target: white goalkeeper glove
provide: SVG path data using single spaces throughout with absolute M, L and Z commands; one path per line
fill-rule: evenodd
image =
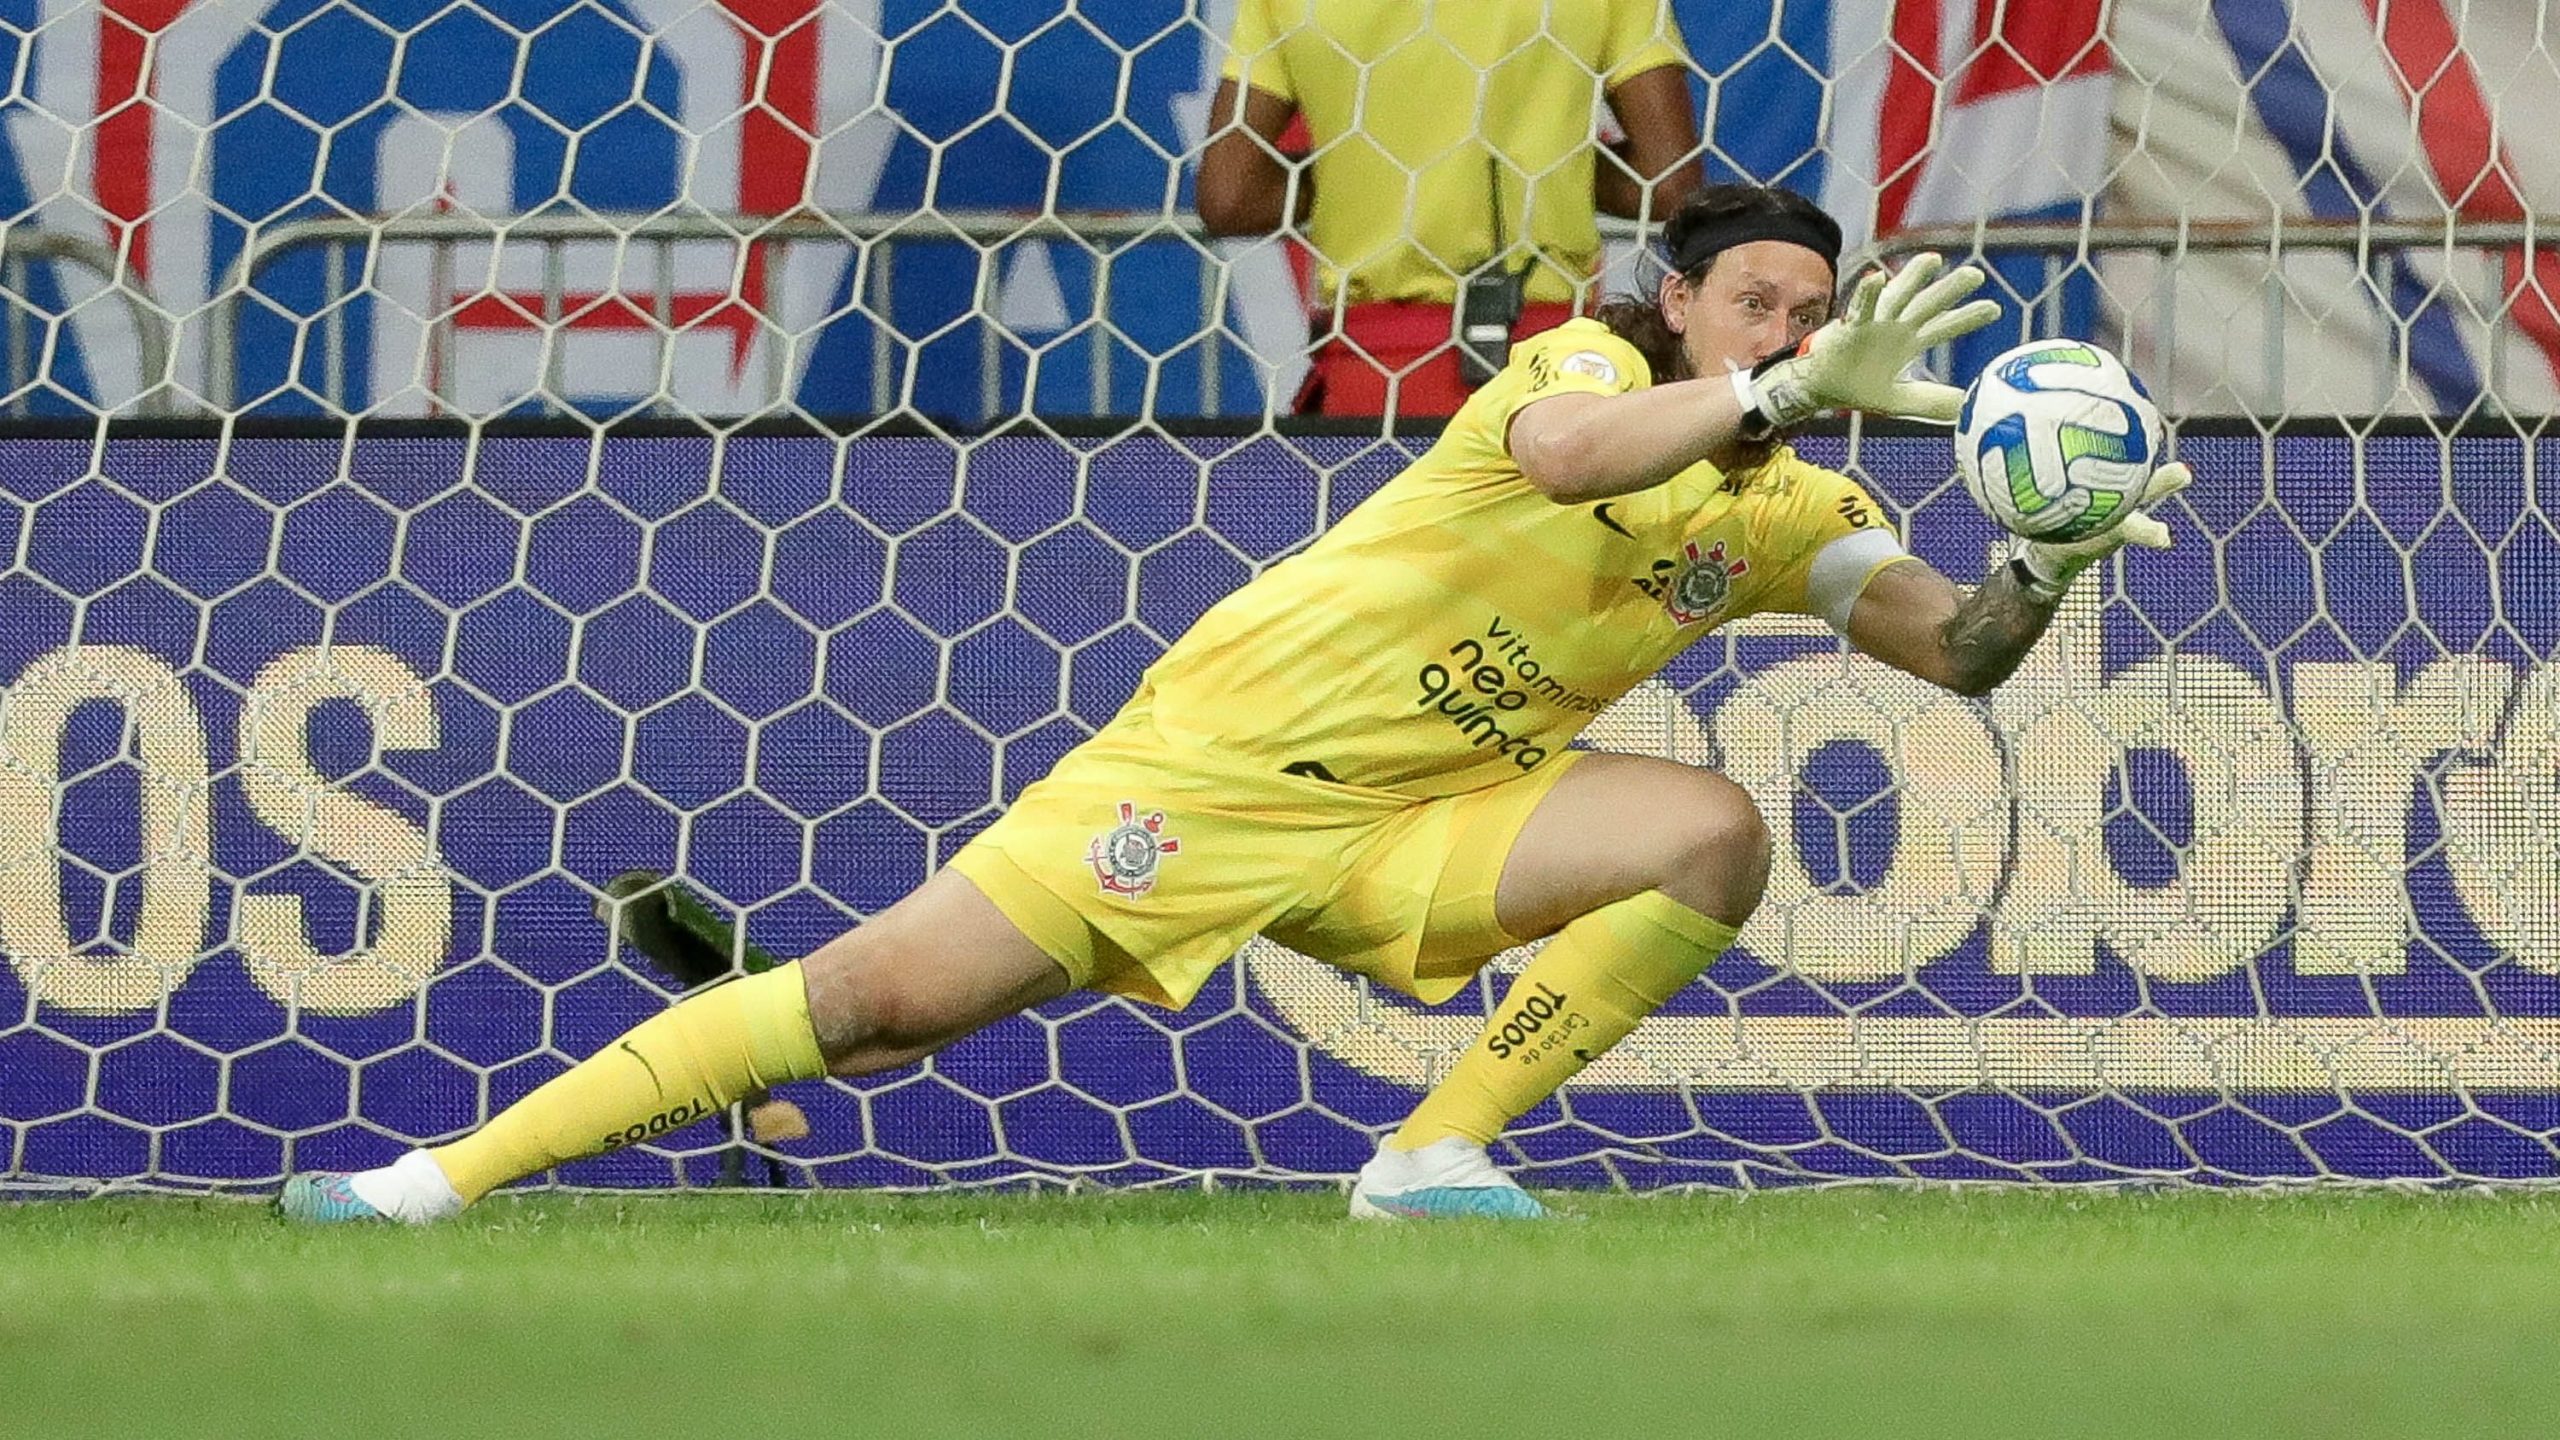
M 1811 333 L 1795 355 L 1733 375 L 1747 437 L 1756 438 L 1793 426 L 1824 410 L 1854 410 L 1953 424 L 1961 407 L 1963 392 L 1953 386 L 1905 378 L 1903 372 L 1928 351 L 1989 324 L 2001 313 L 1999 303 L 1988 299 L 1958 304 L 1984 283 L 1984 272 L 1968 263 L 1940 276 L 1945 261 L 1935 253 L 1923 253 L 1891 275 L 1869 272 L 1855 288 L 1846 313 Z
M 2127 545 L 2153 549 L 2170 549 L 2173 540 L 2167 526 L 2150 512 L 2191 483 L 2192 473 L 2184 462 L 2171 462 L 2154 469 L 2136 500 L 2135 508 L 2116 524 L 2099 533 L 2072 542 L 2013 541 L 2010 561 L 2024 590 L 2045 603 L 2057 603 L 2079 572 Z

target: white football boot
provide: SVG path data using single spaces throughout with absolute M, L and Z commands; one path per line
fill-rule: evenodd
M 1415 1150 L 1399 1150 L 1382 1141 L 1376 1155 L 1362 1168 L 1351 1194 L 1350 1215 L 1357 1219 L 1380 1220 L 1462 1218 L 1537 1219 L 1546 1216 L 1544 1207 L 1490 1162 L 1484 1148 L 1460 1137 L 1451 1137 Z
M 278 1197 L 278 1209 L 285 1218 L 308 1223 L 327 1224 L 372 1221 L 425 1224 L 449 1218 L 463 1209 L 463 1202 L 432 1157 L 421 1150 L 412 1150 L 390 1165 L 359 1172 L 315 1172 L 290 1176 Z

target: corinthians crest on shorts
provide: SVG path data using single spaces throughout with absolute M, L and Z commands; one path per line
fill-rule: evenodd
M 1729 602 L 1732 580 L 1748 572 L 1748 561 L 1737 557 L 1728 559 L 1725 540 L 1719 539 L 1705 550 L 1693 539 L 1684 543 L 1685 564 L 1663 594 L 1665 610 L 1678 625 L 1687 625 L 1707 620 L 1721 612 Z
M 1141 815 L 1135 803 L 1123 801 L 1118 804 L 1119 824 L 1090 841 L 1087 858 L 1104 893 L 1136 899 L 1153 889 L 1162 856 L 1180 853 L 1181 843 L 1177 838 L 1164 834 L 1166 818 L 1161 809 Z

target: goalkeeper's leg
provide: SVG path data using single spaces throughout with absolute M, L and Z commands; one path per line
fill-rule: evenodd
M 971 882 L 947 869 L 891 909 L 794 964 L 709 987 L 641 1024 L 496 1116 L 480 1131 L 450 1144 L 413 1152 L 372 1172 L 294 1176 L 283 1197 L 287 1214 L 317 1220 L 388 1218 L 416 1222 L 444 1218 L 506 1182 L 672 1131 L 784 1080 L 873 1073 L 913 1062 L 994 1021 L 1069 989 L 1065 968 L 1026 938 Z
M 1710 771 L 1645 757 L 1597 754 L 1584 757 L 1556 783 L 1524 824 L 1504 863 L 1494 901 L 1497 920 L 1512 936 L 1553 936 L 1521 972 L 1474 1042 L 1360 1175 L 1352 1212 L 1367 1219 L 1456 1215 L 1535 1216 L 1540 1208 L 1487 1161 L 1484 1146 L 1696 978 L 1726 949 L 1761 898 L 1770 862 L 1768 833 L 1754 804 L 1737 784 Z

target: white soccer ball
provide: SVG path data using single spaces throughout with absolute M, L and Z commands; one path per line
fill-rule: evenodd
M 2032 342 L 1997 356 L 1968 389 L 1958 420 L 1954 445 L 1959 472 L 1972 497 L 1990 517 L 2014 535 L 2063 543 L 2103 532 L 2133 512 L 2144 483 L 2165 457 L 2166 433 L 2163 419 L 2140 382 L 2117 357 L 2082 341 L 2057 339 Z

